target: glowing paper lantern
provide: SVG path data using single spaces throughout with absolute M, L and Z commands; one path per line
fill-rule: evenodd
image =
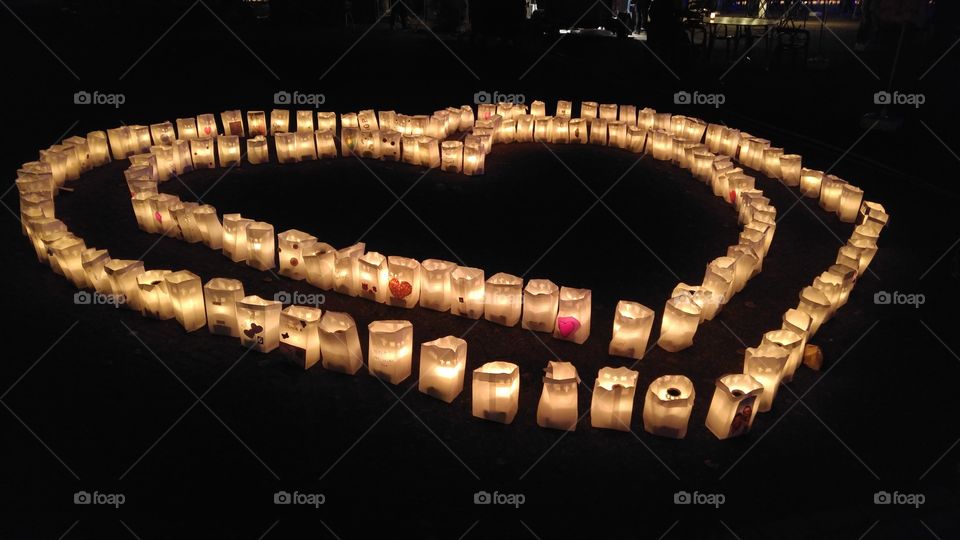
M 221 122 L 224 128 L 224 135 L 230 135 L 240 137 L 244 137 L 243 118 L 242 114 L 240 110 L 221 111 Z
M 54 271 L 63 275 L 77 288 L 83 288 L 87 286 L 86 275 L 83 271 L 82 262 L 82 255 L 86 248 L 85 242 L 80 238 L 71 234 L 67 234 L 47 246 L 51 259 L 51 266 Z
M 537 142 L 543 142 L 541 143 L 551 142 L 552 127 L 552 117 L 545 117 L 541 118 L 534 118 L 533 131 L 533 140 Z
M 172 307 L 173 315 L 185 330 L 189 332 L 205 327 L 207 323 L 205 313 L 204 296 L 200 277 L 186 270 L 168 273 L 164 276 L 165 286 L 167 290 Z
M 572 114 L 572 102 L 563 100 L 559 100 L 557 103 L 555 116 L 569 118 L 571 118 Z
M 683 295 L 689 296 L 700 309 L 700 322 L 713 319 L 719 311 L 722 306 L 719 296 L 708 290 L 700 286 L 693 286 L 683 283 L 679 283 L 674 289 L 671 294 L 671 298 Z
M 73 146 L 75 149 L 79 164 L 79 172 L 81 173 L 90 171 L 93 167 L 89 153 L 89 146 L 86 138 L 78 136 L 71 136 L 63 140 L 63 146 Z
M 174 162 L 177 176 L 194 170 L 189 141 L 182 140 L 178 140 L 173 143 L 174 153 Z
M 217 146 L 218 150 L 220 167 L 229 167 L 239 165 L 241 157 L 240 150 L 239 137 L 234 135 L 225 135 L 217 137 Z
M 377 116 L 378 117 L 379 129 L 382 131 L 388 130 L 392 131 L 396 131 L 397 127 L 397 115 L 395 111 L 378 111 Z M 456 117 L 457 125 L 459 125 L 459 110 L 456 108 Z
M 763 390 L 762 384 L 748 374 L 729 374 L 718 379 L 706 420 L 706 426 L 717 438 L 721 440 L 742 435 L 749 432 L 757 412 L 757 401 Z
M 420 392 L 430 395 L 448 403 L 452 402 L 462 391 L 466 364 L 467 344 L 465 340 L 452 336 L 447 336 L 421 345 L 420 358 L 420 367 L 418 388 Z
M 838 211 L 840 204 L 840 199 L 843 191 L 843 187 L 847 182 L 833 175 L 826 174 L 822 178 L 820 188 L 820 199 L 819 203 L 822 208 L 827 211 L 834 212 Z
M 93 248 L 89 248 L 84 250 L 81 256 L 81 264 L 86 277 L 87 283 L 95 289 L 99 294 L 111 294 L 109 279 L 105 271 L 104 267 L 111 259 L 107 251 Z
M 516 127 L 515 142 L 533 142 L 534 125 L 535 117 L 528 115 L 524 115 L 517 118 L 516 123 Z
M 801 165 L 802 157 L 797 154 L 782 154 L 779 159 L 779 163 L 781 178 L 784 184 L 788 186 L 796 186 L 800 185 L 801 177 Z
M 589 134 L 588 122 L 583 119 L 570 119 L 568 123 L 569 142 L 572 144 L 587 144 L 589 140 L 588 136 Z
M 586 340 L 590 333 L 591 321 L 592 295 L 590 289 L 581 289 L 566 287 L 560 287 L 558 309 L 555 327 L 553 331 L 553 337 L 581 344 Z
M 174 318 L 173 303 L 170 299 L 170 293 L 164 280 L 167 275 L 173 273 L 169 270 L 149 270 L 137 276 L 137 285 L 140 289 L 141 311 L 144 317 L 149 317 L 155 319 L 165 320 Z
M 521 319 L 523 279 L 518 277 L 504 273 L 498 273 L 488 278 L 485 286 L 484 299 L 484 318 L 489 321 L 509 327 L 515 326 Z
M 596 428 L 613 429 L 623 431 L 632 431 L 630 429 L 638 372 L 624 367 L 613 368 L 609 367 L 600 368 L 594 387 L 591 404 L 591 425 Z
M 136 311 L 141 311 L 142 305 L 137 277 L 145 271 L 143 261 L 133 260 L 112 259 L 104 265 L 104 270 L 107 274 L 112 292 L 118 303 L 129 309 Z
M 766 332 L 762 337 L 761 348 L 765 346 L 774 346 L 778 347 L 787 353 L 787 358 L 784 366 L 782 370 L 782 380 L 787 382 L 791 380 L 797 368 L 802 360 L 803 351 L 803 347 L 805 340 L 803 336 L 791 330 L 783 329 Z M 754 375 L 754 377 L 763 382 L 761 378 Z
M 420 163 L 419 159 L 418 136 L 408 135 L 404 135 L 401 137 L 402 149 L 402 158 L 403 162 L 414 165 L 419 165 Z
M 212 114 L 201 114 L 197 116 L 197 126 L 199 137 L 204 138 L 214 138 L 219 135 L 214 115 Z
M 359 258 L 365 253 L 365 243 L 358 243 L 349 247 L 338 250 L 335 254 L 334 261 L 334 290 L 342 294 L 346 294 L 350 296 L 358 296 L 360 292 L 359 265 Z
M 302 254 L 303 262 L 306 267 L 307 277 L 307 281 L 312 285 L 325 290 L 329 290 L 334 288 L 335 273 L 335 260 L 337 250 L 328 244 L 321 242 L 317 242 L 312 245 L 302 248 Z
M 247 111 L 247 127 L 249 132 L 248 137 L 266 137 L 268 134 L 265 111 Z
M 356 324 L 349 314 L 329 311 L 324 314 L 319 326 L 322 364 L 325 369 L 354 375 L 362 365 L 362 354 Z
M 831 275 L 833 280 L 837 283 L 841 285 L 840 301 L 839 306 L 845 305 L 848 301 L 849 295 L 856 283 L 858 275 L 856 269 L 843 264 L 833 264 L 828 268 L 827 273 Z
M 247 159 L 250 164 L 261 164 L 269 162 L 269 155 L 268 144 L 266 138 L 262 136 L 257 136 L 246 139 Z
M 737 261 L 734 257 L 719 257 L 711 262 L 706 269 L 702 285 L 707 290 L 711 291 L 722 304 L 726 304 L 732 296 L 735 282 L 735 273 Z
M 841 185 L 841 191 L 838 210 L 837 212 L 841 221 L 849 223 L 853 223 L 857 220 L 862 201 L 863 201 L 864 192 L 858 187 L 848 184 Z
M 288 230 L 277 235 L 279 258 L 279 273 L 296 280 L 304 280 L 307 276 L 307 270 L 302 256 L 318 241 L 315 237 L 307 233 L 297 230 Z
M 242 218 L 241 214 L 224 214 L 222 225 L 222 252 L 234 262 L 241 262 L 246 260 L 248 256 L 247 228 L 254 222 L 250 219 Z
M 279 133 L 285 133 L 289 132 L 290 122 L 289 110 L 281 110 L 275 109 L 271 111 L 270 118 L 270 135 L 275 135 Z
M 373 321 L 368 326 L 369 333 L 368 368 L 371 375 L 378 377 L 392 384 L 398 384 L 404 380 L 410 375 L 412 368 L 413 326 L 409 321 L 395 320 Z
M 316 308 L 296 305 L 289 305 L 280 314 L 280 340 L 279 347 L 281 352 L 296 365 L 307 370 L 319 361 L 321 355 L 319 329 L 322 311 Z
M 762 385 L 763 389 L 758 398 L 756 405 L 758 412 L 765 412 L 770 410 L 777 393 L 789 355 L 788 351 L 784 348 L 772 343 L 765 343 L 756 348 L 746 348 L 744 362 L 744 373 L 751 376 Z
M 684 295 L 669 299 L 666 303 L 658 343 L 660 347 L 669 352 L 676 352 L 691 346 L 700 321 L 701 309 L 689 296 Z
M 388 287 L 389 277 L 387 258 L 379 253 L 375 252 L 368 252 L 359 257 L 358 263 L 359 281 L 359 296 L 365 299 L 381 303 L 386 303 L 389 291 Z
M 251 222 L 246 229 L 247 249 L 246 265 L 261 270 L 267 270 L 275 267 L 275 235 L 273 225 L 263 222 Z
M 811 322 L 809 334 L 811 336 L 815 335 L 821 325 L 829 315 L 832 308 L 832 304 L 826 295 L 821 291 L 813 287 L 806 287 L 800 292 L 800 301 L 797 309 L 811 317 Z
M 812 324 L 812 318 L 807 314 L 797 309 L 788 309 L 783 316 L 782 330 L 792 333 L 800 337 L 801 341 L 797 347 L 800 351 L 800 359 L 788 359 L 788 363 L 784 371 L 784 380 L 788 381 L 792 380 L 794 374 L 803 356 L 809 335 L 809 331 Z M 791 342 L 789 334 L 776 336 L 776 343 L 784 347 Z M 774 340 L 773 336 L 770 340 Z
M 417 260 L 396 256 L 389 256 L 387 260 L 388 280 L 386 285 L 387 295 L 386 303 L 394 306 L 412 308 L 419 302 L 421 287 L 420 281 L 421 267 Z
M 279 301 L 267 300 L 255 295 L 242 298 L 236 305 L 238 319 L 240 326 L 240 340 L 242 345 L 264 353 L 272 351 L 279 346 L 279 324 L 282 305 Z
M 235 337 L 240 337 L 240 325 L 237 315 L 237 304 L 245 297 L 243 285 L 239 280 L 224 278 L 213 278 L 203 286 L 208 331 L 213 334 Z
M 418 139 L 418 158 L 421 166 L 432 168 L 440 167 L 441 163 L 440 147 L 436 138 L 424 136 Z
M 332 132 L 336 131 L 337 121 L 336 113 L 330 112 L 317 112 L 317 131 L 328 131 Z
M 401 161 L 401 135 L 398 131 L 382 130 L 377 133 L 379 133 L 379 154 L 381 159 L 387 161 Z
M 783 149 L 781 148 L 768 147 L 762 150 L 762 155 L 758 161 L 762 164 L 762 170 L 768 177 L 778 179 L 782 178 L 781 159 L 783 155 Z
M 695 399 L 695 391 L 692 381 L 683 375 L 665 375 L 654 380 L 648 388 L 645 399 L 643 413 L 644 430 L 649 433 L 660 436 L 678 439 L 684 439 Z
M 190 147 L 191 157 L 194 168 L 199 169 L 209 168 L 211 169 L 216 167 L 214 153 L 214 140 L 211 138 L 190 139 Z
M 420 296 L 419 300 L 421 307 L 443 312 L 450 309 L 453 295 L 452 274 L 457 267 L 456 263 L 433 259 L 428 259 L 422 262 L 420 277 Z M 413 284 L 411 281 L 411 289 Z
M 459 266 L 450 273 L 451 297 L 450 309 L 453 315 L 474 319 L 478 319 L 483 315 L 485 291 L 484 273 L 482 269 Z
M 496 136 L 497 142 L 504 144 L 508 144 L 513 143 L 516 138 L 517 132 L 516 126 L 517 124 L 516 120 L 512 119 L 507 119 L 502 121 L 497 131 Z
M 107 136 L 104 131 L 94 131 L 87 134 L 87 141 L 91 164 L 95 167 L 101 166 L 110 162 L 110 154 Z
M 33 244 L 39 263 L 47 263 L 49 259 L 47 247 L 48 243 L 52 243 L 68 233 L 66 225 L 61 221 L 55 218 L 33 217 L 27 217 L 27 228 L 28 236 Z
M 607 125 L 608 121 L 604 119 L 596 118 L 589 123 L 589 143 L 597 145 L 607 145 Z
M 519 367 L 515 364 L 503 361 L 496 361 L 483 364 L 473 372 L 472 409 L 473 416 L 501 423 L 508 424 L 512 422 L 518 410 L 519 382 Z
M 198 203 L 182 202 L 171 207 L 171 213 L 181 233 L 183 240 L 189 243 L 200 243 L 203 239 L 202 235 L 195 217 L 194 211 L 199 207 Z
M 532 279 L 527 283 L 523 293 L 523 299 L 522 328 L 542 332 L 553 332 L 556 323 L 559 306 L 560 290 L 558 286 L 546 279 Z
M 170 237 L 175 238 L 181 237 L 179 227 L 172 213 L 172 209 L 181 203 L 180 199 L 173 195 L 165 194 L 151 195 L 147 200 L 149 204 L 150 211 L 155 221 L 155 231 Z
M 312 133 L 315 131 L 314 124 L 314 114 L 313 110 L 298 110 L 296 113 L 296 132 L 304 131 Z
M 823 176 L 823 172 L 810 169 L 802 168 L 800 174 L 799 188 L 802 195 L 808 198 L 819 198 L 820 194 Z
M 578 388 L 580 380 L 575 367 L 571 362 L 550 361 L 544 371 L 543 388 L 537 410 L 537 424 L 541 427 L 571 431 L 575 430 L 578 419 Z
M 196 221 L 203 243 L 208 247 L 215 250 L 221 250 L 223 245 L 223 227 L 217 215 L 216 208 L 210 205 L 199 205 L 193 212 L 194 220 Z
M 627 148 L 627 126 L 624 122 L 618 121 L 610 121 L 607 126 L 608 136 L 608 142 L 609 146 L 623 149 Z
M 530 108 L 530 115 L 534 117 L 542 117 L 546 116 L 545 102 L 537 100 L 532 102 Z
M 462 171 L 463 157 L 463 143 L 460 141 L 444 141 L 441 146 L 441 166 L 443 170 L 447 172 L 458 173 Z
M 627 105 L 621 104 L 619 107 L 619 113 L 618 120 L 624 122 L 628 126 L 637 126 L 637 108 L 633 105 Z
M 645 354 L 654 319 L 654 311 L 639 303 L 627 301 L 618 301 L 613 326 L 613 336 L 608 349 L 609 355 L 628 357 L 639 360 L 643 358 Z
M 485 164 L 485 153 L 481 147 L 472 145 L 465 144 L 463 154 L 463 173 L 469 176 L 484 174 Z
M 327 130 L 319 130 L 314 133 L 318 156 L 320 159 L 335 158 L 337 157 L 337 149 L 335 143 L 333 131 Z

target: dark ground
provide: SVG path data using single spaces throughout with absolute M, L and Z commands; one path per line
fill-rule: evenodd
M 475 91 L 521 93 L 554 106 L 557 99 L 634 103 L 738 126 L 804 156 L 804 166 L 833 170 L 885 205 L 892 216 L 877 257 L 846 305 L 813 339 L 825 351 L 826 372 L 802 368 L 747 437 L 719 442 L 703 427 L 716 376 L 741 370 L 744 344 L 754 347 L 796 301 L 799 290 L 829 265 L 852 228 L 806 201 L 789 211 L 796 197 L 774 181 L 758 180 L 783 217 L 763 272 L 711 322 L 700 327 L 694 346 L 675 355 L 656 348 L 642 361 L 632 434 L 591 429 L 587 414 L 569 435 L 535 426 L 541 369 L 555 356 L 575 363 L 587 388 L 601 366 L 625 364 L 605 354 L 616 300 L 634 299 L 659 311 L 676 282 L 700 283 L 705 265 L 737 239 L 736 214 L 686 173 L 652 160 L 608 148 L 525 145 L 498 146 L 488 160 L 487 175 L 473 178 L 431 171 L 373 229 L 369 228 L 424 171 L 400 164 L 347 160 L 237 168 L 217 184 L 222 171 L 197 172 L 163 187 L 187 200 L 199 194 L 220 210 L 311 232 L 337 247 L 363 238 L 371 250 L 414 257 L 459 259 L 487 270 L 541 277 L 594 291 L 592 336 L 583 346 L 419 309 L 405 311 L 328 293 L 325 309 L 349 311 L 358 322 L 365 350 L 368 321 L 402 317 L 414 322 L 416 343 L 468 331 L 470 369 L 492 359 L 508 359 L 522 366 L 520 413 L 509 427 L 472 419 L 468 389 L 450 406 L 408 389 L 412 379 L 390 390 L 366 374 L 350 377 L 285 365 L 278 354 L 244 356 L 238 343 L 111 308 L 73 305 L 71 285 L 38 264 L 12 217 L 5 227 L 7 297 L 10 353 L 2 364 L 3 505 L 0 538 L 144 538 L 293 536 L 299 529 L 344 539 L 369 537 L 374 522 L 400 538 L 567 537 L 582 526 L 592 538 L 617 528 L 645 538 L 956 538 L 960 460 L 955 396 L 960 365 L 948 307 L 957 303 L 956 149 L 955 50 L 915 83 L 952 42 L 909 36 L 894 88 L 927 94 L 927 106 L 894 111 L 907 117 L 903 129 L 890 135 L 858 125 L 889 74 L 887 48 L 862 55 L 881 83 L 828 33 L 823 39 L 833 62 L 827 70 L 765 69 L 762 53 L 730 67 L 717 52 L 709 65 L 666 58 L 678 81 L 640 44 L 566 37 L 521 77 L 555 41 L 535 39 L 452 38 L 444 41 L 467 67 L 429 33 L 373 31 L 351 49 L 368 25 L 346 32 L 308 18 L 259 22 L 223 16 L 250 51 L 199 3 L 151 50 L 151 46 L 187 7 L 100 18 L 16 7 L 18 14 L 66 65 L 68 70 L 14 19 L 4 15 L 9 88 L 3 165 L 10 173 L 58 137 L 129 123 L 148 123 L 234 108 L 270 110 L 276 90 L 324 93 L 324 110 L 392 109 L 413 114 L 470 102 Z M 90 245 L 108 249 L 114 258 L 143 258 L 148 268 L 188 269 L 202 276 L 243 279 L 249 294 L 273 295 L 277 290 L 318 292 L 305 282 L 277 281 L 195 244 L 150 236 L 137 230 L 122 183 L 123 162 L 87 174 L 57 201 L 58 216 Z M 680 372 L 693 379 L 698 394 L 687 439 L 675 442 L 642 432 L 642 391 L 656 376 Z M 325 493 L 328 503 L 319 509 L 272 505 L 276 490 Z M 76 490 L 123 493 L 127 501 L 119 510 L 71 504 Z M 72 104 L 73 92 L 94 89 L 128 96 L 121 109 Z M 721 109 L 673 106 L 677 90 L 725 93 Z M 525 494 L 521 509 L 472 505 L 476 490 Z M 726 495 L 720 509 L 673 505 L 677 490 Z M 875 491 L 925 494 L 921 508 L 873 505 Z M 878 290 L 925 294 L 921 308 L 874 304 Z M 561 160 L 599 196 L 625 174 L 599 205 Z M 589 407 L 589 390 L 580 389 L 580 411 Z M 835 26 L 848 39 L 852 24 Z

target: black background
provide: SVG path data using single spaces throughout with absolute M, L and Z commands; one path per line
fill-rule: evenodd
M 779 184 L 757 176 L 782 218 L 763 272 L 678 354 L 655 348 L 642 360 L 632 434 L 591 428 L 586 414 L 572 434 L 540 429 L 534 420 L 543 366 L 556 357 L 576 363 L 581 377 L 580 410 L 585 414 L 598 368 L 633 363 L 606 355 L 614 306 L 619 299 L 636 300 L 659 311 L 677 281 L 699 284 L 706 264 L 737 241 L 736 213 L 683 170 L 610 148 L 519 144 L 495 147 L 484 176 L 464 177 L 400 164 L 342 159 L 292 165 L 268 165 L 196 172 L 164 184 L 161 190 L 195 200 L 273 224 L 277 231 L 299 228 L 341 248 L 363 237 L 369 250 L 412 257 L 461 260 L 470 265 L 593 290 L 593 331 L 584 346 L 420 309 L 406 311 L 328 293 L 324 309 L 352 313 L 365 351 L 368 322 L 399 317 L 413 321 L 416 343 L 467 332 L 469 370 L 491 359 L 507 359 L 521 365 L 520 413 L 507 427 L 471 418 L 469 387 L 450 406 L 409 389 L 415 378 L 390 388 L 361 372 L 355 377 L 291 367 L 277 353 L 244 355 L 239 343 L 109 307 L 74 305 L 72 285 L 39 264 L 12 215 L 3 227 L 6 338 L 2 377 L 3 537 L 281 537 L 301 531 L 344 539 L 369 537 L 376 528 L 398 537 L 598 537 L 618 529 L 639 537 L 804 538 L 954 537 L 959 481 L 956 380 L 960 367 L 954 330 L 957 295 L 956 157 L 955 49 L 924 75 L 956 38 L 949 27 L 907 35 L 893 88 L 926 94 L 923 108 L 893 108 L 905 125 L 895 133 L 864 129 L 859 117 L 874 110 L 873 93 L 886 88 L 897 28 L 884 29 L 877 49 L 860 54 L 866 67 L 829 33 L 824 36 L 832 64 L 825 70 L 770 66 L 760 50 L 732 66 L 718 51 L 708 63 L 670 52 L 655 56 L 640 42 L 568 36 L 559 41 L 531 33 L 455 35 L 373 28 L 358 10 L 355 28 L 345 30 L 331 5 L 279 4 L 270 20 L 255 20 L 231 4 L 143 3 L 66 9 L 46 4 L 10 4 L 2 15 L 7 91 L 3 164 L 9 174 L 59 138 L 124 124 L 146 124 L 229 109 L 271 109 L 277 90 L 325 94 L 324 110 L 392 109 L 413 115 L 472 102 L 477 91 L 519 94 L 555 105 L 556 99 L 632 103 L 737 126 L 803 156 L 805 166 L 832 172 L 860 186 L 892 214 L 875 260 L 846 305 L 812 340 L 825 352 L 823 372 L 802 367 L 746 437 L 718 442 L 703 425 L 716 377 L 741 370 L 744 347 L 757 345 L 815 276 L 828 267 L 851 227 Z M 90 246 L 108 249 L 114 258 L 144 258 L 147 268 L 188 269 L 202 276 L 242 279 L 248 293 L 271 297 L 278 291 L 320 292 L 310 286 L 232 263 L 217 252 L 138 231 L 123 184 L 124 160 L 85 175 L 57 200 L 57 215 Z M 642 392 L 656 376 L 681 373 L 694 380 L 697 396 L 687 438 L 675 442 L 642 432 Z M 723 92 L 727 102 L 719 108 L 674 106 L 674 91 Z M 327 503 L 319 509 L 273 505 L 278 490 L 324 493 Z M 127 502 L 119 509 L 73 505 L 74 491 L 124 493 Z M 520 509 L 472 504 L 477 490 L 525 494 Z M 720 509 L 673 505 L 675 491 L 724 494 Z M 921 508 L 873 505 L 875 491 L 925 494 Z M 72 103 L 78 90 L 125 94 L 122 108 Z M 925 294 L 921 307 L 874 304 L 876 291 Z M 2 200 L 16 212 L 15 189 Z

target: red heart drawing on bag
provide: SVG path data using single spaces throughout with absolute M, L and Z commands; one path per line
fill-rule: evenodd
M 160 212 L 155 212 L 155 214 L 154 216 L 156 220 L 157 221 L 161 223 L 162 223 L 162 216 Z
M 261 326 L 255 323 L 251 323 L 250 329 L 244 330 L 244 334 L 249 338 L 252 338 L 264 330 L 265 329 Z
M 210 134 L 211 130 L 212 129 L 208 126 L 207 125 L 204 129 L 205 134 L 208 135 Z
M 735 190 L 731 190 L 729 193 L 730 204 L 731 203 L 736 203 L 736 192 Z
M 574 317 L 567 316 L 557 317 L 557 327 L 561 336 L 565 338 L 576 332 L 581 326 L 580 321 Z
M 392 296 L 397 299 L 402 299 L 412 294 L 413 290 L 412 285 L 406 281 L 400 281 L 396 278 L 394 278 L 389 281 L 388 286 Z

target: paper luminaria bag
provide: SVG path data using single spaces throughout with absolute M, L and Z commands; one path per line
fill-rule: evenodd
M 450 310 L 452 294 L 451 274 L 457 267 L 456 263 L 434 259 L 427 259 L 421 263 L 421 277 L 420 306 L 425 308 L 443 312 Z
M 317 363 L 320 359 L 321 353 L 320 346 L 319 325 L 322 315 L 322 310 L 313 307 L 294 305 L 290 305 L 283 309 L 280 315 L 280 351 L 296 365 L 302 369 L 308 369 Z
M 608 349 L 609 355 L 633 358 L 638 360 L 643 358 L 646 352 L 647 345 L 654 321 L 654 311 L 636 302 L 621 301 L 617 304 L 613 327 L 613 336 Z
M 356 373 L 362 365 L 362 354 L 357 329 L 354 319 L 346 313 L 328 311 L 323 316 L 319 324 L 322 359 L 322 365 L 326 369 L 352 375 Z
M 575 430 L 578 419 L 578 390 L 580 381 L 575 367 L 572 363 L 559 361 L 550 361 L 544 371 L 543 388 L 537 410 L 537 424 L 541 427 L 571 431 Z
M 389 305 L 407 308 L 412 308 L 416 306 L 420 298 L 421 290 L 421 264 L 414 259 L 396 256 L 388 256 L 387 261 L 388 278 L 387 285 L 387 301 Z
M 695 391 L 692 381 L 683 375 L 665 375 L 654 380 L 650 385 L 646 394 L 643 412 L 644 429 L 649 433 L 660 436 L 681 439 L 685 437 L 695 398 Z
M 237 315 L 237 303 L 243 299 L 245 295 L 242 282 L 236 279 L 222 278 L 213 278 L 204 285 L 203 289 L 208 330 L 211 334 L 235 337 L 240 337 L 240 325 Z
M 549 280 L 543 279 L 532 279 L 527 284 L 523 291 L 522 314 L 522 328 L 542 332 L 553 332 L 556 322 L 559 305 L 559 287 Z
M 506 424 L 512 423 L 518 409 L 519 383 L 520 385 L 519 368 L 516 364 L 503 361 L 493 361 L 482 365 L 473 372 L 473 385 L 472 414 L 476 417 Z
M 595 384 L 591 402 L 591 423 L 592 427 L 626 431 L 630 431 L 634 399 L 636 390 L 636 385 L 639 373 L 624 367 L 613 368 L 609 367 L 600 368 Z
M 743 372 L 751 376 L 762 385 L 763 389 L 757 401 L 757 412 L 765 412 L 770 410 L 781 382 L 784 370 L 789 358 L 789 351 L 785 348 L 773 343 L 767 342 L 756 348 L 747 348 L 745 352 Z
M 498 273 L 488 278 L 485 286 L 484 319 L 504 326 L 513 327 L 520 321 L 522 305 L 522 290 L 523 282 L 521 278 L 505 273 Z
M 380 378 L 392 384 L 398 384 L 408 377 L 412 370 L 413 326 L 409 321 L 396 320 L 372 321 L 368 326 L 369 336 L 368 359 L 368 367 L 370 374 Z
M 250 295 L 237 302 L 237 315 L 240 326 L 240 340 L 242 345 L 264 353 L 269 352 L 277 348 L 280 342 L 279 327 L 282 305 L 279 301 L 267 300 L 255 295 Z
M 745 434 L 749 431 L 758 410 L 756 402 L 763 390 L 763 386 L 756 379 L 746 374 L 728 374 L 716 380 L 716 387 L 706 419 L 706 427 L 720 440 Z
M 588 289 L 579 289 L 567 287 L 560 288 L 558 311 L 554 330 L 553 337 L 581 344 L 585 342 L 589 335 L 591 326 L 592 292 Z
M 483 314 L 485 291 L 484 273 L 482 269 L 466 267 L 458 267 L 450 273 L 451 293 L 451 314 L 478 320 Z
M 420 355 L 420 367 L 418 387 L 419 391 L 446 402 L 450 403 L 462 392 L 465 374 L 467 350 L 467 341 L 453 336 L 447 336 L 439 339 L 421 344 Z
M 676 352 L 691 346 L 700 321 L 701 309 L 690 296 L 683 295 L 669 299 L 665 306 L 658 345 L 668 352 Z
M 279 233 L 277 237 L 279 260 L 279 273 L 296 280 L 307 279 L 307 266 L 304 262 L 304 254 L 310 253 L 311 248 L 317 243 L 317 238 L 307 233 L 295 229 Z
M 200 277 L 186 270 L 182 270 L 167 274 L 164 278 L 171 302 L 174 316 L 184 329 L 189 332 L 205 327 L 207 323 L 205 312 L 204 295 Z

